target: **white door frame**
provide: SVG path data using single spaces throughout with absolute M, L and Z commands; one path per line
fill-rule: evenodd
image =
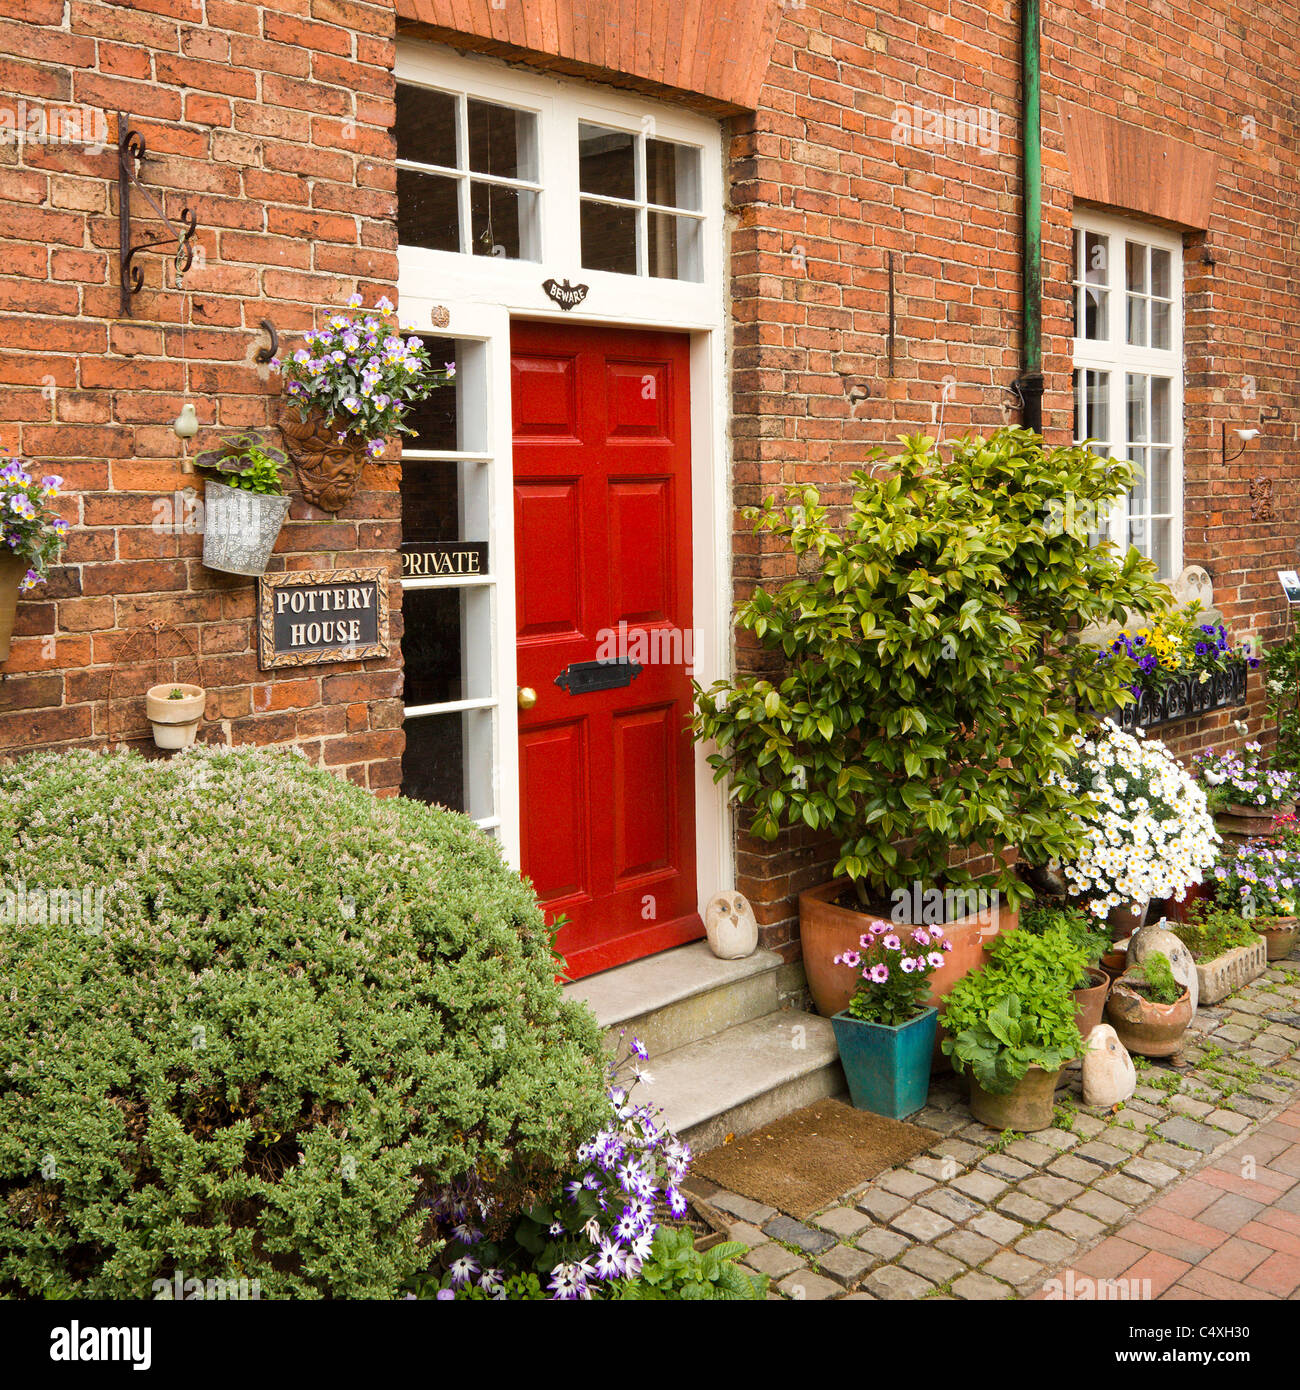
M 510 422 L 510 323 L 515 318 L 687 333 L 690 341 L 694 675 L 704 685 L 731 675 L 731 519 L 727 425 L 729 393 L 726 329 L 723 151 L 719 124 L 691 112 L 587 84 L 558 80 L 486 59 L 462 56 L 437 45 L 398 41 L 397 80 L 459 92 L 538 112 L 544 133 L 540 143 L 541 259 L 535 262 L 399 247 L 399 302 L 401 322 L 417 330 L 485 345 L 484 398 L 492 500 L 491 567 L 497 579 L 493 609 L 496 707 L 496 790 L 501 846 L 512 867 L 520 864 L 513 525 L 513 465 Z M 702 247 L 702 280 L 690 282 L 583 270 L 579 251 L 576 122 L 579 117 L 701 146 L 701 205 L 706 214 Z M 715 784 L 702 747 L 694 749 L 698 904 L 736 883 L 732 818 L 724 787 Z M 587 298 L 571 312 L 558 309 L 541 287 L 547 278 L 588 284 Z M 556 136 L 573 139 L 568 160 Z

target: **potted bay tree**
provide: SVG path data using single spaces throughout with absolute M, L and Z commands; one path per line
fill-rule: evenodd
M 800 933 L 810 990 L 821 1013 L 842 1011 L 854 991 L 854 973 L 834 958 L 855 947 L 870 921 L 881 916 L 899 927 L 943 925 L 954 949 L 932 983 L 932 1003 L 978 963 L 987 937 L 1015 926 L 1018 907 L 1032 892 L 1023 875 L 1069 859 L 1080 848 L 1082 799 L 1048 775 L 1069 765 L 1073 733 L 1096 726 L 1095 712 L 1131 700 L 1132 671 L 1075 640 L 1080 629 L 1167 607 L 1171 596 L 1136 550 L 1090 545 L 1088 526 L 1132 484 L 1132 467 L 1079 446 L 1046 449 L 1034 432 L 1011 428 L 939 447 L 930 438 L 909 437 L 884 468 L 856 471 L 849 505 L 831 510 L 812 487 L 780 504 L 772 497 L 749 513 L 759 531 L 776 535 L 791 549 L 796 577 L 777 590 L 758 587 L 739 607 L 738 622 L 767 651 L 770 669 L 697 688 L 696 737 L 714 744 L 708 760 L 750 815 L 749 831 L 766 841 L 795 826 L 824 834 L 838 846 L 833 881 L 800 894 Z M 977 877 L 968 865 L 982 855 L 989 870 Z

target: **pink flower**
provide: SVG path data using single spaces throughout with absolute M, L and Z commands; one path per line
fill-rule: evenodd
M 861 959 L 860 954 L 856 951 L 848 950 L 834 957 L 835 963 L 855 968 L 860 964 Z
M 949 940 L 944 939 L 941 943 L 943 951 L 951 951 L 953 948 L 953 943 Z
M 889 973 L 888 968 L 883 964 L 877 964 L 870 969 L 870 978 L 873 983 L 882 984 L 888 981 Z
M 916 961 L 909 957 L 903 957 L 899 963 L 903 972 L 909 974 L 914 972 L 917 967 Z
M 929 945 L 931 939 L 924 929 L 917 928 L 911 935 L 911 939 L 916 945 L 925 946 Z
M 935 969 L 942 967 L 943 963 L 943 955 L 940 951 L 930 952 L 927 958 L 928 962 L 931 967 Z
M 873 937 L 877 937 L 889 931 L 888 925 L 882 921 L 878 920 L 871 923 L 868 928 L 869 934 Z
M 896 951 L 901 950 L 901 943 L 897 935 L 891 934 L 884 936 L 882 944 L 886 949 Z
M 945 934 L 942 927 L 936 925 L 930 927 L 929 931 L 931 938 L 938 940 L 943 938 Z

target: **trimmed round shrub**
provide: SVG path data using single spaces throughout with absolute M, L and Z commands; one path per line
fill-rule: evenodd
M 504 864 L 497 846 L 464 817 L 401 798 L 379 799 L 290 753 L 196 749 L 164 762 L 129 753 L 35 754 L 0 769 L 0 1296 L 151 1298 L 157 1280 L 258 1280 L 261 1297 L 391 1297 L 430 1261 L 428 1203 L 444 1185 L 473 1174 L 515 1207 L 545 1192 L 608 1113 L 598 1030 L 589 1011 L 561 999 L 551 938 L 530 888 Z

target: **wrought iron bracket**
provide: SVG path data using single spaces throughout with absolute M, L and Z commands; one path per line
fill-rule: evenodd
M 118 144 L 119 239 L 120 311 L 123 317 L 131 318 L 131 299 L 143 287 L 143 270 L 134 259 L 143 251 L 175 244 L 174 261 L 179 278 L 193 263 L 192 239 L 198 224 L 194 213 L 189 207 L 182 209 L 179 226 L 170 219 L 151 191 L 139 178 L 140 167 L 148 155 L 143 135 L 131 128 L 129 115 L 119 110 L 117 114 Z M 141 194 L 167 229 L 168 235 L 146 238 L 132 245 L 131 208 L 133 188 Z

